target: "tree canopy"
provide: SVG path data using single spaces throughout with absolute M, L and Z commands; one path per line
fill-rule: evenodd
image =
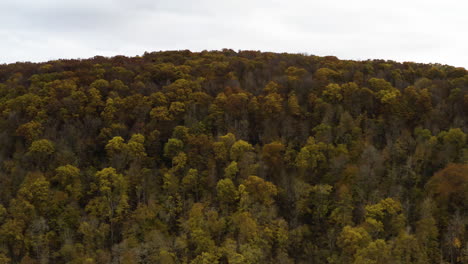
M 17 63 L 0 66 L 0 263 L 220 263 L 299 263 L 418 263 L 468 263 L 468 73 L 465 69 L 439 64 L 400 63 L 382 60 L 353 61 L 312 55 L 230 50 L 218 51 L 175 51 L 153 52 L 134 57 L 97 57 L 80 60 L 57 60 L 44 63 Z

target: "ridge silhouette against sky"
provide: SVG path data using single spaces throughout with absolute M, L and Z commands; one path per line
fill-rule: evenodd
M 150 51 L 188 49 L 195 51 L 229 48 L 236 50 L 255 50 L 314 54 L 319 55 L 333 55 L 343 59 L 384 59 L 447 64 L 468 68 L 468 58 L 466 54 L 468 17 L 465 13 L 468 8 L 468 4 L 463 1 L 406 0 L 384 1 L 367 0 L 357 1 L 336 0 L 306 1 L 293 0 L 289 1 L 244 0 L 232 1 L 202 0 L 198 1 L 178 0 L 164 1 L 156 0 L 135 0 L 131 1 L 117 0 L 2 0 L 0 6 L 0 63 L 9 63 L 17 61 L 31 61 L 35 62 L 61 58 L 85 58 L 97 55 L 109 56 L 120 55 L 134 56 Z

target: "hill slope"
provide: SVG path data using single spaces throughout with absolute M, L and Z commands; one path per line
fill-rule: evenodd
M 38 64 L 20 63 L 0 66 L 0 263 L 416 263 L 467 263 L 468 181 L 468 71 L 448 66 L 384 61 L 346 61 L 331 57 L 224 50 L 196 53 L 181 51 L 147 53 L 140 57 L 99 57 L 83 60 L 61 60 Z

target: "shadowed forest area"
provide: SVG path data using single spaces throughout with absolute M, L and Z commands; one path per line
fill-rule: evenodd
M 196 264 L 301 263 L 385 264 L 468 263 L 468 73 L 465 69 L 437 64 L 400 63 L 381 60 L 353 61 L 297 54 L 225 50 L 219 51 L 173 51 L 148 53 L 135 57 L 97 57 L 81 60 L 59 60 L 42 63 L 17 63 L 0 66 L 0 263 L 42 264 L 47 263 L 187 263 Z

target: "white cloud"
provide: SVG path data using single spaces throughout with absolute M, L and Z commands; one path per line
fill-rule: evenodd
M 337 0 L 319 1 L 268 1 L 264 0 L 254 1 L 240 0 L 236 1 L 204 0 L 197 1 L 181 0 L 162 1 L 142 0 L 127 1 L 123 0 L 2 0 L 0 4 L 0 63 L 19 61 L 41 61 L 60 58 L 82 58 L 97 55 L 111 56 L 121 54 L 130 56 L 157 50 L 191 49 L 195 51 L 226 48 L 286 52 L 303 52 L 319 55 L 334 55 L 344 59 L 390 59 L 400 61 L 433 62 L 468 67 L 468 56 L 464 55 L 468 39 L 465 28 L 468 23 L 468 18 L 465 14 L 468 4 L 456 0 L 436 1 L 407 0 L 383 1 L 370 0 L 354 1 Z

